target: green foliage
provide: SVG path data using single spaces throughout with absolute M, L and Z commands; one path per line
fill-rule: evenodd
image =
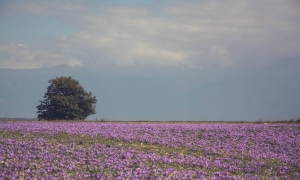
M 48 86 L 47 91 L 44 96 L 45 99 L 42 101 L 40 101 L 40 105 L 37 106 L 38 111 L 37 112 L 39 120 L 73 120 L 77 119 L 82 120 L 88 116 L 96 113 L 95 106 L 97 100 L 95 96 L 92 96 L 92 92 L 86 92 L 82 86 L 80 86 L 79 82 L 71 77 L 67 77 L 61 76 L 63 77 L 57 77 L 54 79 L 49 80 L 50 85 Z

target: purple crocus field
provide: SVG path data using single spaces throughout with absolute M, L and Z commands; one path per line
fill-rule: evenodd
M 279 123 L 269 124 L 240 123 L 150 123 L 74 122 L 1 122 L 0 127 L 0 179 L 300 179 L 300 125 Z

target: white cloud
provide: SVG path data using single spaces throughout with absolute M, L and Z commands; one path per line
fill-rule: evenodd
M 74 36 L 67 39 L 73 46 L 67 46 L 71 48 L 80 49 L 79 53 L 86 54 L 93 56 L 92 63 L 99 64 L 111 64 L 127 66 L 138 65 L 151 64 L 164 66 L 165 65 L 172 66 L 182 64 L 184 64 L 185 54 L 184 52 L 177 52 L 170 50 L 158 47 L 153 46 L 153 45 L 130 36 L 119 34 L 111 34 L 111 36 L 103 36 L 95 33 L 85 32 L 80 32 Z
M 0 67 L 2 68 L 21 69 L 28 69 L 32 68 L 52 66 L 62 64 L 66 64 L 72 66 L 80 66 L 82 65 L 81 61 L 78 60 L 70 56 L 60 53 L 43 50 L 31 48 L 23 44 L 9 43 L 1 43 L 0 46 Z
M 2 7 L 1 8 L 1 14 L 5 14 L 7 15 L 14 14 L 12 15 L 19 14 L 23 14 L 40 15 L 44 16 L 45 15 L 59 16 L 64 15 L 64 16 L 70 13 L 74 13 L 79 12 L 83 12 L 87 10 L 86 7 L 81 4 L 74 2 L 76 1 L 69 2 L 65 2 L 57 0 L 47 0 L 39 1 L 31 0 L 27 0 L 25 1 L 18 1 L 7 3 Z
M 222 64 L 225 64 L 230 65 L 231 63 L 230 55 L 228 51 L 225 48 L 217 46 L 213 46 L 213 48 L 212 46 L 209 52 L 209 56 L 210 55 L 212 60 Z
M 244 61 L 255 58 L 258 61 L 266 58 L 273 59 L 289 56 L 300 56 L 299 50 L 300 44 L 299 38 L 295 39 L 300 30 L 300 24 L 296 20 L 300 13 L 293 11 L 292 3 L 280 1 L 274 1 L 268 0 L 263 2 L 263 6 L 261 6 L 261 1 L 202 1 L 192 2 L 186 1 L 173 4 L 160 9 L 157 15 L 153 15 L 152 10 L 144 7 L 133 6 L 122 6 L 116 7 L 108 6 L 100 8 L 99 13 L 85 16 L 80 21 L 83 31 L 70 37 L 67 37 L 59 43 L 66 44 L 80 52 L 91 55 L 90 64 L 104 64 L 108 63 L 123 65 L 155 64 L 159 66 L 179 66 L 196 67 L 210 65 L 228 66 L 233 64 L 238 61 Z
M 71 16 L 67 17 L 82 31 L 72 35 L 59 38 L 51 42 L 53 46 L 61 51 L 53 53 L 67 57 L 69 53 L 76 60 L 70 62 L 80 62 L 84 65 L 91 66 L 138 66 L 143 65 L 192 67 L 197 68 L 215 66 L 231 66 L 237 64 L 276 60 L 287 57 L 300 57 L 300 20 L 300 11 L 295 0 L 283 1 L 279 0 L 251 1 L 243 0 L 237 1 L 233 0 L 225 1 L 221 0 L 187 1 L 175 1 L 160 1 L 152 7 L 140 6 L 127 6 L 99 5 L 98 12 L 89 13 L 86 6 L 75 2 L 71 4 L 58 1 L 44 1 L 38 4 L 31 0 L 27 5 L 19 2 L 13 8 L 17 11 L 41 15 L 64 16 L 70 12 L 74 13 L 80 11 L 80 18 L 75 20 Z M 30 52 L 28 57 L 32 56 L 35 52 Z

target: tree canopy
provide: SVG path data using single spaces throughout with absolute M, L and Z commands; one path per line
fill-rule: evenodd
M 71 77 L 67 77 L 61 76 L 63 77 L 57 77 L 48 81 L 50 84 L 47 89 L 47 91 L 44 96 L 45 99 L 42 101 L 40 101 L 40 105 L 37 106 L 38 111 L 37 112 L 39 121 L 40 120 L 82 120 L 91 115 L 96 113 L 96 104 L 97 100 L 95 96 L 93 96 L 91 92 L 86 92 L 82 86 L 80 86 L 79 82 Z

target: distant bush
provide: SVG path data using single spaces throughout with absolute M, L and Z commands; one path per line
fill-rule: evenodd
M 100 121 L 102 122 L 107 121 L 103 118 L 102 117 Z
M 264 123 L 300 123 L 300 118 L 298 118 L 296 119 L 282 120 L 267 120 L 259 119 L 256 121 L 254 122 L 259 124 Z

